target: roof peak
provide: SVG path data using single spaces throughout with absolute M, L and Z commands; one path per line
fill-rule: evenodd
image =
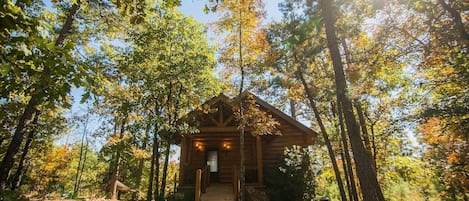
M 244 97 L 247 95 L 252 95 L 252 96 L 257 104 L 266 109 L 266 112 L 270 112 L 270 113 L 274 114 L 283 120 L 296 127 L 302 131 L 306 133 L 311 134 L 316 136 L 319 134 L 318 133 L 307 127 L 303 124 L 292 117 L 286 114 L 282 111 L 273 106 L 259 97 L 252 93 L 248 90 L 246 90 L 239 95 L 235 97 L 231 98 L 222 93 L 205 102 L 203 105 L 211 105 L 216 104 L 216 103 L 221 101 L 232 106 L 236 106 L 234 102 L 237 102 L 240 97 Z

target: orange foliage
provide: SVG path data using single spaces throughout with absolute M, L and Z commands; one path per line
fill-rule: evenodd
M 445 119 L 437 117 L 433 117 L 426 120 L 424 123 L 420 124 L 420 132 L 423 134 L 422 138 L 425 143 L 432 147 L 426 151 L 426 157 L 432 159 L 433 163 L 442 170 L 442 179 L 449 185 L 448 188 L 456 188 L 465 190 L 467 192 L 469 189 L 469 180 L 468 176 L 469 170 L 469 164 L 466 162 L 469 161 L 469 147 L 467 134 L 461 133 L 461 132 L 450 119 Z

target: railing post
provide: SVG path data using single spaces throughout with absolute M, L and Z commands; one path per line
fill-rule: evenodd
M 210 171 L 210 167 L 208 164 L 206 169 L 207 173 L 206 177 L 207 181 L 206 179 L 207 188 L 210 184 L 211 182 L 211 176 L 210 178 L 211 174 Z
M 233 184 L 232 182 L 233 187 L 233 191 L 234 199 L 235 201 L 239 199 L 238 198 L 240 190 L 240 185 L 239 174 L 240 174 L 238 169 L 237 166 L 233 166 Z
M 195 201 L 200 201 L 201 199 L 201 185 L 202 171 L 201 169 L 197 169 L 196 172 L 196 178 L 195 195 Z
M 201 176 L 202 178 L 201 183 L 201 187 L 202 193 L 206 193 L 207 183 L 207 169 L 205 166 L 202 171 L 202 175 Z

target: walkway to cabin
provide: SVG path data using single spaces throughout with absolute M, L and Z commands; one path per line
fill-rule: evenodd
M 206 190 L 206 193 L 202 194 L 201 200 L 204 201 L 232 201 L 234 200 L 233 196 L 233 192 L 232 186 L 231 184 L 227 184 L 211 183 Z

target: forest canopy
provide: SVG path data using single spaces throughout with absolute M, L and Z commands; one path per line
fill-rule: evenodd
M 102 198 L 130 200 L 174 200 L 178 187 L 180 135 L 197 135 L 200 130 L 185 118 L 191 111 L 207 109 L 201 105 L 222 92 L 235 99 L 248 91 L 319 133 L 315 145 L 303 148 L 289 147 L 285 149 L 285 160 L 272 177 L 297 181 L 278 184 L 274 178 L 265 191 L 272 196 L 294 193 L 297 200 L 329 198 L 333 200 L 469 200 L 469 85 L 469 2 L 454 0 L 277 0 L 276 12 L 265 8 L 267 1 L 257 0 L 220 1 L 200 0 L 200 11 L 213 16 L 210 23 L 197 22 L 197 16 L 188 16 L 178 8 L 190 2 L 175 0 L 137 0 L 133 1 L 71 0 L 0 0 L 0 199 L 91 199 Z M 243 150 L 245 129 L 255 124 L 267 135 L 278 124 L 263 113 L 248 98 L 234 107 Z M 245 201 L 244 160 L 244 155 L 240 160 L 240 200 Z M 117 180 L 132 190 L 127 193 L 118 194 Z M 285 192 L 278 188 L 284 184 L 295 191 Z M 265 17 L 274 12 L 278 15 L 274 20 Z

